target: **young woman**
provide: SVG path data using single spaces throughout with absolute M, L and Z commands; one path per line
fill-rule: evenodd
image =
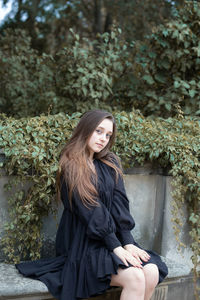
M 54 297 L 60 300 L 76 300 L 100 294 L 112 286 L 122 286 L 121 300 L 149 300 L 157 284 L 163 280 L 167 274 L 167 267 L 156 253 L 143 250 L 134 240 L 130 232 L 134 227 L 135 223 L 129 212 L 129 205 L 124 186 L 120 164 L 118 158 L 109 150 L 114 142 L 116 131 L 115 120 L 110 113 L 99 110 L 93 110 L 84 114 L 77 125 L 71 138 L 62 151 L 60 162 L 60 171 L 58 175 L 58 181 L 60 194 L 64 207 L 63 213 L 58 230 L 56 240 L 56 257 L 18 264 L 16 266 L 23 275 L 40 280 L 45 283 Z

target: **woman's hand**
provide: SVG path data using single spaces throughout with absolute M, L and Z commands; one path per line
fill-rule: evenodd
M 128 262 L 129 263 L 135 267 L 142 268 L 141 263 L 143 262 L 139 262 L 137 258 L 133 256 L 130 252 L 123 248 L 123 247 L 120 246 L 116 248 L 113 251 L 121 260 L 126 266 L 128 266 Z
M 132 256 L 136 258 L 138 262 L 142 263 L 142 261 L 146 262 L 150 259 L 150 255 L 145 251 L 132 244 L 128 244 L 124 246 L 124 249 L 129 252 Z

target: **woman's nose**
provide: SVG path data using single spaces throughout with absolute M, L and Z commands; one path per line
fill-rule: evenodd
M 104 141 L 106 140 L 106 134 L 102 134 L 101 136 L 101 140 Z

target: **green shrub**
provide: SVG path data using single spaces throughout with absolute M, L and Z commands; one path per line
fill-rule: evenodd
M 34 116 L 51 111 L 52 115 L 61 111 L 69 113 L 80 111 L 84 111 L 96 107 L 110 110 L 110 106 L 115 107 L 119 107 L 121 102 L 120 98 L 123 93 L 128 87 L 126 81 L 126 75 L 127 71 L 132 65 L 129 61 L 129 53 L 126 45 L 119 40 L 120 30 L 107 34 L 99 35 L 97 40 L 92 43 L 88 40 L 80 41 L 79 36 L 71 31 L 72 35 L 71 44 L 57 53 L 53 56 L 45 54 L 39 55 L 37 51 L 31 48 L 31 40 L 22 30 L 7 30 L 4 35 L 0 36 L 0 79 L 1 85 L 0 106 L 1 112 L 13 117 Z
M 120 29 L 100 35 L 93 41 L 82 39 L 72 31 L 68 45 L 53 56 L 45 54 L 39 55 L 37 51 L 32 49 L 30 39 L 22 30 L 7 30 L 0 37 L 0 79 L 1 85 L 0 106 L 1 112 L 13 117 L 34 116 L 49 112 L 55 114 L 60 112 L 71 113 L 78 111 L 82 112 L 92 108 L 100 108 L 130 111 L 134 108 L 139 109 L 146 116 L 160 116 L 164 117 L 175 116 L 180 106 L 185 115 L 200 116 L 200 49 L 199 45 L 200 31 L 200 3 L 196 1 L 185 1 L 183 6 L 178 10 L 174 19 L 163 25 L 156 27 L 153 34 L 148 37 L 143 43 L 134 41 L 130 42 L 124 42 Z
M 0 87 L 1 91 L 0 98 L 0 111 L 18 117 L 36 115 L 48 110 L 48 108 L 55 98 L 56 97 L 55 92 L 52 88 L 54 84 L 54 76 L 51 58 L 44 55 L 43 56 L 39 56 L 36 50 L 31 49 L 31 39 L 21 30 L 11 31 L 13 30 L 7 30 L 6 34 L 0 36 Z
M 179 104 L 186 115 L 200 115 L 200 46 L 199 42 L 200 36 L 200 3 L 196 1 L 185 1 L 181 9 L 178 11 L 175 19 L 163 25 L 156 27 L 154 32 L 148 39 L 145 45 L 141 46 L 137 54 L 137 62 L 135 67 L 137 76 L 139 81 L 133 94 L 137 100 L 133 100 L 133 104 L 139 108 L 147 115 L 157 115 L 165 117 L 177 114 L 177 104 Z

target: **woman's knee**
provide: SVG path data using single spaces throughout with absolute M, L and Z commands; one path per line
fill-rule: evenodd
M 131 288 L 132 287 L 137 288 L 137 286 L 145 286 L 145 277 L 142 269 L 139 269 L 134 267 L 130 267 L 126 269 L 120 269 L 118 270 L 118 274 L 114 275 L 112 275 L 111 280 L 111 286 L 118 286 Z
M 157 265 L 153 264 L 146 264 L 148 265 L 144 266 L 143 270 L 145 278 L 145 280 L 146 284 L 150 285 L 155 286 L 158 284 L 159 276 L 159 271 Z
M 131 268 L 126 269 L 127 271 L 124 277 L 123 283 L 123 287 L 126 287 L 130 289 L 145 289 L 145 277 L 142 269 L 137 268 L 133 267 L 129 267 Z

